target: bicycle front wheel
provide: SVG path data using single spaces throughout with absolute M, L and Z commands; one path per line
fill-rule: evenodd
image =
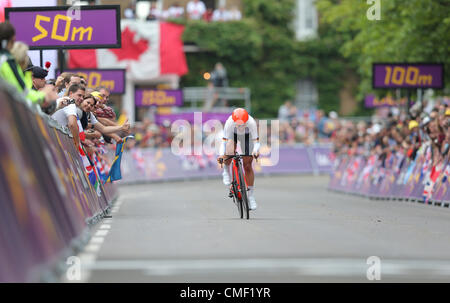
M 242 199 L 242 204 L 243 212 L 247 220 L 248 218 L 249 220 L 249 203 L 247 193 L 247 187 L 246 185 L 242 167 L 242 165 L 239 165 L 239 178 L 240 188 Z
M 239 176 L 236 176 L 235 170 L 233 168 L 233 182 L 232 184 L 233 188 L 233 192 L 238 210 L 240 218 L 242 219 L 244 214 L 243 210 L 243 206 L 242 195 L 239 195 L 238 181 L 234 181 L 237 180 L 239 180 Z

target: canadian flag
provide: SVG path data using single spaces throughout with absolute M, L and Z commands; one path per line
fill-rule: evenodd
M 148 80 L 166 74 L 175 74 L 182 76 L 188 72 L 181 36 L 185 26 L 166 22 L 131 20 L 121 20 L 121 34 L 122 48 L 118 49 L 105 49 L 69 50 L 69 68 L 123 68 L 127 69 L 128 78 L 134 80 Z

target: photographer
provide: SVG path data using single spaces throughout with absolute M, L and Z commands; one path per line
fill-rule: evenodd
M 70 130 L 73 136 L 74 141 L 76 146 L 80 145 L 80 141 L 78 125 L 77 104 L 81 104 L 83 100 L 84 92 L 85 91 L 84 87 L 77 84 L 73 84 L 75 85 L 70 86 L 68 92 L 68 97 L 65 97 L 58 99 L 59 108 L 51 117 L 56 120 L 61 126 L 67 126 Z
M 85 92 L 85 87 L 79 84 L 74 84 L 70 86 L 68 91 L 68 95 L 57 99 L 57 108 L 58 110 L 63 108 L 70 104 L 70 103 L 74 103 L 77 107 L 80 105 L 83 100 L 83 99 Z

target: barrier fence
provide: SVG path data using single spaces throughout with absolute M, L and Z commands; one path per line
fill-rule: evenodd
M 180 179 L 185 179 L 219 177 L 222 170 L 217 163 L 217 155 L 200 155 L 178 156 L 173 153 L 170 148 L 163 149 L 141 148 L 133 148 L 124 152 L 122 156 L 122 178 L 121 183 L 130 183 L 154 181 L 166 181 Z M 262 154 L 256 163 L 254 160 L 254 170 L 256 174 L 270 174 L 311 173 L 315 174 L 331 172 L 332 163 L 329 157 L 331 148 L 327 145 L 307 146 L 298 145 L 293 147 L 281 146 L 279 149 L 278 156 L 271 154 L 264 155 L 267 150 L 261 149 Z
M 55 268 L 87 242 L 89 224 L 95 222 L 105 214 L 117 193 L 116 185 L 107 182 L 99 197 L 87 178 L 80 156 L 67 132 L 46 116 L 39 114 L 37 109 L 28 103 L 11 87 L 0 80 L 0 208 L 0 282 L 46 281 L 55 279 Z
M 414 159 L 410 158 L 398 153 L 392 153 L 383 159 L 375 155 L 367 157 L 360 156 L 352 157 L 340 157 L 335 160 L 333 171 L 330 180 L 329 189 L 376 198 L 387 199 L 408 200 L 448 207 L 450 200 L 449 184 L 450 164 L 448 155 L 437 163 L 433 163 L 431 146 L 427 145 L 423 145 L 418 151 Z

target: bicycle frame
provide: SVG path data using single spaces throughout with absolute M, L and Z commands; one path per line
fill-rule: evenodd
M 242 195 L 240 191 L 241 186 L 239 178 L 235 179 L 237 178 L 235 177 L 239 175 L 238 170 L 239 172 L 239 166 L 237 165 L 242 165 L 241 158 L 242 160 L 242 156 L 241 155 L 237 155 L 233 157 L 232 164 L 233 174 L 233 178 L 232 182 L 235 182 L 237 185 L 238 191 L 237 196 L 239 199 L 240 200 L 242 199 Z M 247 189 L 248 187 L 244 169 L 242 168 L 241 170 L 243 174 L 244 180 Z M 232 190 L 232 185 L 230 189 Z
M 233 156 L 229 156 L 224 159 L 222 158 L 219 162 L 221 165 L 225 161 L 232 159 L 232 175 L 233 175 L 229 190 L 229 197 L 232 198 L 235 203 L 238 207 L 241 219 L 243 218 L 245 213 L 246 219 L 249 219 L 249 206 L 247 190 L 248 190 L 248 186 L 246 178 L 245 171 L 243 167 L 243 161 L 241 161 L 245 155 L 240 155 L 238 154 Z

